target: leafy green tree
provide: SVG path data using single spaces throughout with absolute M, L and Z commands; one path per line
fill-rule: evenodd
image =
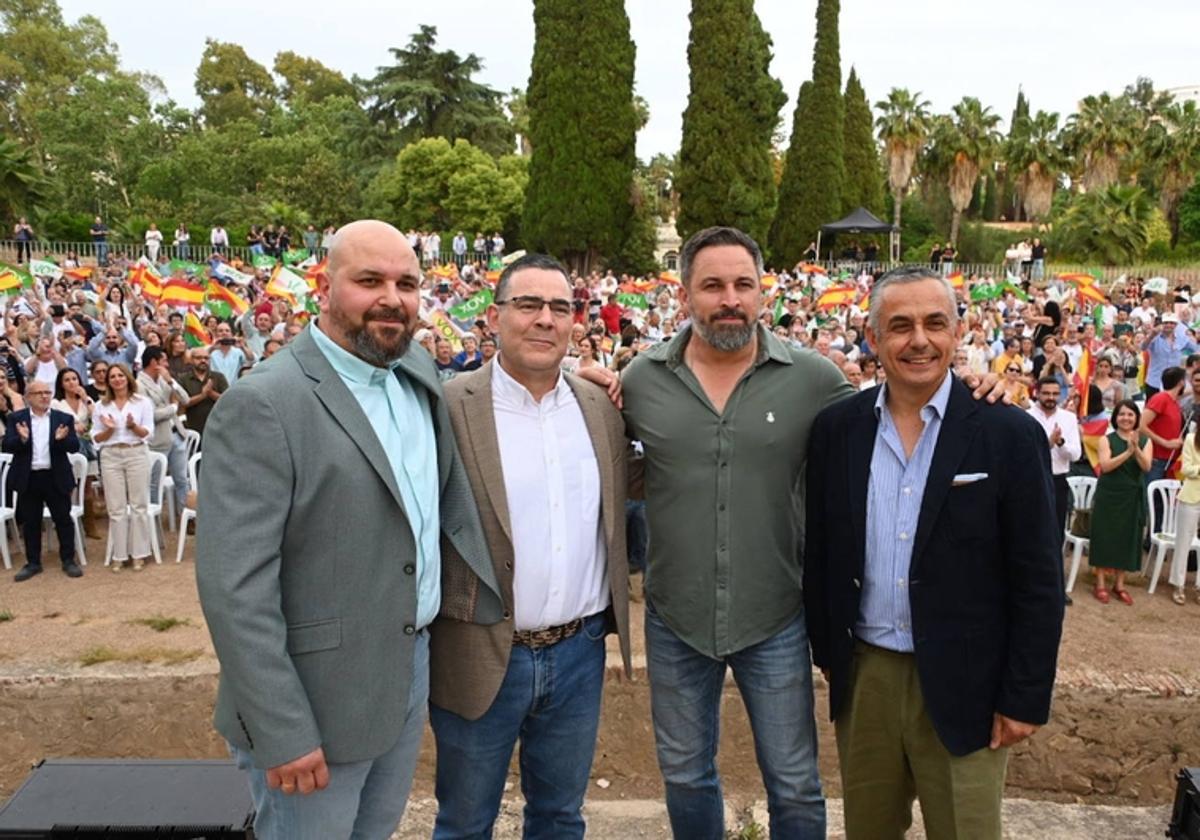
M 654 255 L 657 244 L 657 214 L 655 210 L 655 185 L 647 178 L 639 176 L 634 179 L 632 187 L 633 212 L 629 233 L 618 250 L 607 263 L 607 267 L 619 273 L 634 275 L 643 275 L 656 272 L 660 266 Z
M 779 198 L 770 234 L 772 259 L 777 263 L 791 265 L 800 259 L 809 242 L 815 239 L 821 225 L 841 217 L 843 209 L 843 184 L 846 178 L 844 166 L 844 106 L 841 86 L 838 29 L 839 0 L 818 0 L 816 14 L 816 35 L 811 86 L 803 98 L 798 96 L 791 143 L 786 158 L 779 190 Z
M 883 211 L 883 178 L 878 149 L 874 135 L 874 124 L 871 107 L 853 66 L 846 85 L 844 97 L 844 169 L 846 178 L 843 193 L 843 210 L 848 213 L 861 206 L 877 214 Z
M 1151 124 L 1148 133 L 1147 153 L 1152 162 L 1159 187 L 1160 205 L 1170 228 L 1170 244 L 1173 249 L 1178 244 L 1180 233 L 1180 203 L 1185 193 L 1191 188 L 1200 172 L 1200 109 L 1194 101 L 1172 103 L 1162 110 L 1160 118 Z
M 367 188 L 365 199 L 369 211 L 404 228 L 444 231 L 513 231 L 520 216 L 528 177 L 525 159 L 514 155 L 498 160 L 461 139 L 452 143 L 441 137 L 419 140 L 404 148 L 391 166 L 385 167 Z
M 635 148 L 637 121 L 633 90 L 635 52 L 623 0 L 596 0 L 583 4 L 565 0 L 534 0 L 535 46 L 527 95 L 532 151 L 522 228 L 525 247 L 551 253 L 579 268 L 588 268 L 621 249 L 632 229 L 631 181 L 636 163 Z
M 1064 134 L 1065 145 L 1075 162 L 1073 174 L 1078 177 L 1081 185 L 1086 191 L 1103 190 L 1119 181 L 1123 164 L 1128 164 L 1131 155 L 1140 138 L 1138 114 L 1125 97 L 1113 97 L 1106 92 L 1084 98 L 1080 103 L 1079 111 L 1069 117 Z
M 271 75 L 265 67 L 251 59 L 240 45 L 207 38 L 206 45 L 196 72 L 195 90 L 202 103 L 200 112 L 207 127 L 219 127 L 239 119 L 256 120 L 274 109 L 278 91 Z
M 39 215 L 49 206 L 54 194 L 54 186 L 35 159 L 30 149 L 11 138 L 0 138 L 0 222 L 4 223 L 5 239 L 11 229 L 11 223 L 21 216 L 33 217 Z
M 357 99 L 357 91 L 354 85 L 339 72 L 312 58 L 301 56 L 291 51 L 282 51 L 275 56 L 273 70 L 282 80 L 280 92 L 285 102 L 291 105 L 301 102 L 318 103 L 330 97 L 337 96 Z
M 774 213 L 777 191 L 772 161 L 771 140 L 787 97 L 779 81 L 769 74 L 772 43 L 754 11 L 753 0 L 693 0 L 689 43 L 690 93 L 684 116 L 677 182 L 681 205 L 676 227 L 683 238 L 713 224 L 739 227 L 760 242 L 764 242 Z
M 1151 227 L 1155 214 L 1153 203 L 1146 191 L 1140 187 L 1115 185 L 1107 188 L 1076 195 L 1054 227 L 1054 252 L 1086 262 L 1097 262 L 1109 265 L 1127 265 L 1139 261 L 1149 244 Z
M 504 94 L 472 78 L 483 69 L 483 61 L 472 52 L 462 59 L 454 50 L 438 51 L 437 46 L 437 27 L 422 25 L 405 48 L 390 48 L 395 64 L 377 69 L 376 76 L 364 83 L 370 101 L 370 117 L 394 132 L 404 144 L 421 138 L 444 137 L 452 141 L 463 138 L 497 156 L 511 152 L 514 146 L 513 130 L 502 108 Z
M 1180 234 L 1183 240 L 1193 243 L 1200 242 L 1200 181 L 1196 181 L 1182 196 L 1178 208 Z
M 888 180 L 893 206 L 893 224 L 900 229 L 904 198 L 912 181 L 914 167 L 929 132 L 931 121 L 928 111 L 929 102 L 921 99 L 921 93 L 912 94 L 905 88 L 892 88 L 887 99 L 876 103 L 876 107 L 881 113 L 876 122 L 879 139 L 883 142 L 888 174 Z M 893 259 L 898 259 L 900 254 L 892 254 Z
M 1022 115 L 1016 121 L 1005 145 L 1004 154 L 1025 218 L 1040 221 L 1048 217 L 1058 179 L 1069 164 L 1059 141 L 1059 114 L 1039 111 L 1034 116 Z
M 970 202 L 981 172 L 993 159 L 999 144 L 999 136 L 995 128 L 1001 119 L 974 97 L 964 97 L 953 109 L 953 117 L 937 120 L 927 158 L 930 171 L 944 176 L 953 210 L 949 239 L 956 243 L 963 213 Z
M 118 71 L 117 48 L 109 39 L 104 25 L 94 16 L 83 16 L 74 24 L 66 24 L 56 0 L 0 0 L 0 130 L 27 143 L 43 164 L 39 117 L 54 112 L 71 94 L 76 84 L 87 78 L 103 78 Z
M 1017 188 L 1016 181 L 1019 173 L 1008 173 L 1007 161 L 1002 161 L 1005 165 L 1000 169 L 998 187 L 1002 193 L 1005 218 L 1010 220 L 1017 221 L 1023 218 L 1023 210 Z M 1014 109 L 1009 121 L 1009 133 L 1006 143 L 1006 149 L 1014 140 L 1018 123 L 1022 117 L 1028 117 L 1030 113 L 1030 103 L 1019 85 L 1017 98 Z
M 532 153 L 532 148 L 529 138 L 529 111 L 525 91 L 517 88 L 512 88 L 505 102 L 505 107 L 508 112 L 512 127 L 517 136 L 521 155 L 528 156 Z

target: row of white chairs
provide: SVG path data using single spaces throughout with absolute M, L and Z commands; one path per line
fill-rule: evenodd
M 1148 593 L 1154 594 L 1168 550 L 1174 551 L 1180 481 L 1172 479 L 1159 479 L 1149 483 L 1146 492 L 1146 498 L 1150 520 L 1149 528 L 1152 557 L 1148 558 L 1149 568 L 1149 580 Z M 1074 588 L 1083 552 L 1090 546 L 1090 538 L 1072 535 L 1068 521 L 1064 533 L 1065 539 L 1064 549 L 1071 550 L 1071 566 L 1066 585 L 1066 590 L 1069 594 Z M 1098 478 L 1089 476 L 1072 476 L 1067 479 L 1072 495 L 1074 509 L 1091 510 Z M 1192 550 L 1200 550 L 1200 539 L 1193 533 L 1191 541 Z
M 152 554 L 158 564 L 162 564 L 160 532 L 164 498 L 169 499 L 168 528 L 175 530 L 174 492 L 169 492 L 174 485 L 167 473 L 168 462 L 165 453 L 149 452 L 151 476 L 156 470 L 160 477 L 156 492 L 151 494 L 148 482 L 146 503 Z M 16 521 L 16 502 L 17 494 L 13 493 L 13 505 L 8 505 L 8 483 L 13 457 L 11 453 L 0 453 L 0 552 L 5 569 L 12 569 L 9 535 L 10 527 L 15 541 L 20 544 L 21 537 Z M 70 453 L 69 457 L 75 481 L 71 496 L 70 516 L 74 527 L 76 555 L 81 566 L 87 565 L 82 522 L 84 507 L 84 486 L 88 471 L 88 461 L 81 453 Z M 191 489 L 197 487 L 198 469 L 201 454 L 198 450 L 200 433 L 188 430 L 188 478 Z M 187 523 L 195 518 L 195 510 L 186 507 L 179 513 L 179 529 L 176 563 L 182 562 Z M 109 529 L 106 549 L 105 567 L 112 562 L 112 533 Z M 43 509 L 44 520 L 50 520 L 49 510 Z M 132 509 L 127 506 L 127 513 L 132 516 Z

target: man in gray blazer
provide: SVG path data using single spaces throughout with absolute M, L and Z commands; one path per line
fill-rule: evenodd
M 472 493 L 457 450 L 432 360 L 419 348 L 408 349 L 419 306 L 419 265 L 402 234 L 380 221 L 358 221 L 341 229 L 330 252 L 327 275 L 319 280 L 320 320 L 224 394 L 208 420 L 198 506 L 197 575 L 202 605 L 222 668 L 214 722 L 250 778 L 259 838 L 387 838 L 402 816 L 419 750 L 428 694 L 428 625 L 439 612 L 441 540 L 479 576 L 479 621 L 501 621 L 502 603 Z

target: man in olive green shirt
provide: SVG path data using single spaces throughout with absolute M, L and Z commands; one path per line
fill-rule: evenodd
M 719 706 L 726 668 L 731 666 L 748 713 L 768 799 L 771 837 L 825 838 L 825 808 L 817 768 L 811 668 L 801 592 L 802 487 L 810 426 L 822 407 L 855 391 L 834 365 L 816 352 L 792 349 L 757 324 L 761 307 L 762 254 L 754 240 L 734 228 L 711 228 L 695 234 L 682 248 L 682 287 L 693 322 L 668 343 L 654 347 L 633 361 L 622 380 L 628 435 L 643 442 L 648 523 L 651 535 L 645 584 L 647 652 L 657 750 L 674 836 L 691 840 L 724 838 L 722 795 L 716 770 Z

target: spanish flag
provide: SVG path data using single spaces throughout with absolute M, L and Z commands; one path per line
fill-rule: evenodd
M 1099 407 L 1088 407 L 1090 387 L 1094 371 L 1094 362 L 1090 349 L 1085 347 L 1074 375 L 1072 384 L 1080 397 L 1078 405 L 1078 416 L 1084 417 L 1094 413 L 1093 408 Z
M 318 278 L 327 271 L 328 263 L 327 257 L 314 265 L 306 268 L 304 277 L 311 290 L 316 291 Z
M 1084 422 L 1079 425 L 1080 438 L 1086 456 L 1097 476 L 1100 474 L 1098 443 L 1109 431 L 1109 418 L 1101 417 L 1090 421 Z
M 227 306 L 232 314 L 239 316 L 249 310 L 250 303 L 220 284 L 210 280 L 205 289 L 206 302 L 210 304 L 215 303 Z
M 484 276 L 485 281 L 490 284 L 495 285 L 499 280 L 502 272 L 498 270 L 488 270 Z
M 964 286 L 964 276 L 961 271 L 957 271 L 947 276 L 946 278 L 951 285 L 953 287 L 957 290 L 961 290 Z
M 774 274 L 763 274 L 761 280 L 761 284 L 763 288 L 768 290 L 774 288 L 778 282 L 778 277 Z
M 212 337 L 205 328 L 200 320 L 193 310 L 189 309 L 185 316 L 185 328 L 184 335 L 186 343 L 191 347 L 195 347 L 206 346 L 212 344 Z
M 64 269 L 63 274 L 73 280 L 80 281 L 84 281 L 91 277 L 94 268 L 87 266 L 81 266 L 76 268 Z
M 663 272 L 658 275 L 658 282 L 673 285 L 680 285 L 681 281 L 677 274 L 670 272 Z
M 11 270 L 0 270 L 0 294 L 10 295 L 20 293 L 22 289 L 22 285 L 20 277 Z
M 179 279 L 171 279 L 163 286 L 159 302 L 171 306 L 198 307 L 204 304 L 205 288 L 199 284 Z
M 1081 306 L 1085 306 L 1085 302 L 1089 301 L 1102 304 L 1106 302 L 1106 297 L 1100 289 L 1089 283 L 1080 283 L 1076 288 L 1077 295 L 1079 299 Z
M 1080 286 L 1091 286 L 1097 281 L 1093 275 L 1085 273 L 1064 273 L 1056 276 L 1061 280 Z
M 858 297 L 858 289 L 853 286 L 835 286 L 829 288 L 818 297 L 815 304 L 817 308 L 830 308 L 853 303 Z
M 827 275 L 828 272 L 820 266 L 809 263 L 802 263 L 797 266 L 797 272 L 811 275 L 815 274 L 820 275 Z
M 143 265 L 137 265 L 130 271 L 129 278 L 130 283 L 141 287 L 143 297 L 154 300 L 160 299 L 163 291 L 161 280 L 158 276 Z

